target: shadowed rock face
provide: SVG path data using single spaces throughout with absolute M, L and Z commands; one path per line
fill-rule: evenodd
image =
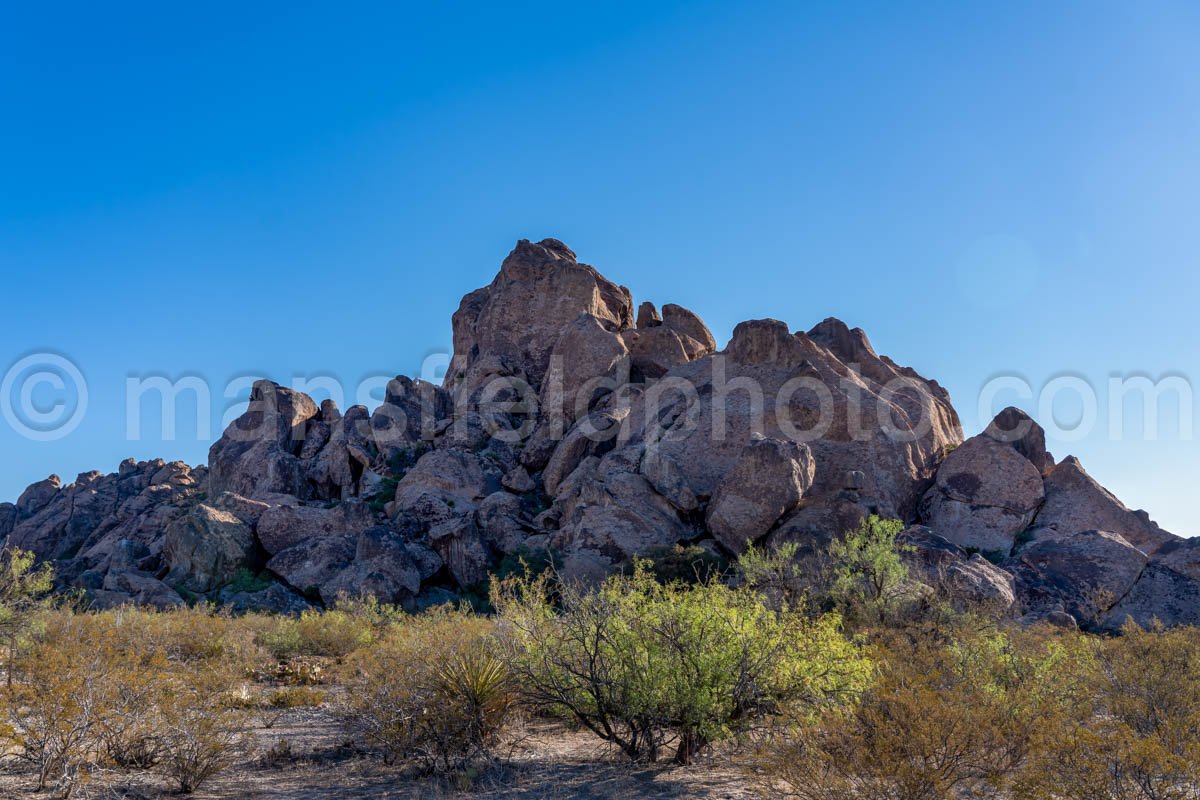
M 398 375 L 380 407 L 340 409 L 264 380 L 255 385 L 248 408 L 211 448 L 208 467 L 128 461 L 115 474 L 86 473 L 65 487 L 56 475 L 30 486 L 14 504 L 0 504 L 0 538 L 56 563 L 61 587 L 84 588 L 101 606 L 135 602 L 166 607 L 195 594 L 236 607 L 294 612 L 344 593 L 366 593 L 418 609 L 485 580 L 500 558 L 539 549 L 554 551 L 568 576 L 597 580 L 637 556 L 688 541 L 733 556 L 751 542 L 799 542 L 802 552 L 816 552 L 871 513 L 926 523 L 908 530 L 922 575 L 962 602 L 1110 627 L 1127 615 L 1181 622 L 1196 619 L 1200 556 L 1098 486 L 1072 457 L 1056 466 L 1040 427 L 1016 408 L 1002 411 L 984 433 L 965 442 L 957 415 L 944 388 L 875 351 L 865 332 L 830 317 L 803 333 L 772 319 L 743 321 L 723 350 L 698 315 L 676 304 L 636 306 L 629 290 L 608 280 L 558 240 L 519 241 L 490 285 L 466 294 L 453 317 L 454 357 L 442 387 Z M 270 585 L 244 591 L 246 571 Z

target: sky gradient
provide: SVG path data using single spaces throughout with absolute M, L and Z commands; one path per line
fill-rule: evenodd
M 125 456 L 205 462 L 209 444 L 182 412 L 176 438 L 163 442 L 153 408 L 144 413 L 139 440 L 126 436 L 127 378 L 201 376 L 213 386 L 212 437 L 231 404 L 221 391 L 232 378 L 329 375 L 351 388 L 367 375 L 418 374 L 426 357 L 450 347 L 450 316 L 464 293 L 489 282 L 516 238 L 557 237 L 640 300 L 680 303 L 702 315 L 722 345 L 740 319 L 774 317 L 804 330 L 831 314 L 867 331 L 877 349 L 948 387 L 969 435 L 980 431 L 979 392 L 996 375 L 1021 375 L 1038 391 L 1057 376 L 1079 377 L 1099 389 L 1098 425 L 1081 441 L 1049 440 L 1056 457 L 1074 453 L 1100 482 L 1177 534 L 1200 534 L 1194 499 L 1200 452 L 1169 398 L 1157 437 L 1132 424 L 1116 439 L 1104 395 L 1110 376 L 1198 377 L 1200 276 L 1200 5 L 1193 3 L 797 3 L 397 4 L 201 4 L 182 10 L 147 4 L 64 4 L 5 8 L 0 28 L 0 268 L 4 277 L 0 373 L 28 354 L 59 353 L 80 368 L 88 387 L 87 410 L 75 432 L 55 441 L 32 441 L 0 421 L 0 501 L 52 472 L 112 471 Z M 1082 409 L 1067 390 L 1053 408 L 1069 428 Z M 53 386 L 41 386 L 32 398 L 44 409 L 55 403 Z M 1037 400 L 1016 403 L 1040 416 Z

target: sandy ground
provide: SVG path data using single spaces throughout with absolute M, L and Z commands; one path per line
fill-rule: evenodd
M 605 751 L 604 745 L 588 733 L 573 731 L 553 722 L 529 723 L 502 766 L 476 779 L 470 789 L 456 788 L 385 765 L 380 756 L 355 749 L 332 717 L 321 709 L 296 709 L 253 731 L 247 757 L 232 769 L 212 779 L 191 797 L 203 800 L 385 800 L 477 797 L 498 800 L 513 798 L 543 798 L 547 800 L 639 800 L 643 798 L 700 798 L 710 800 L 747 800 L 755 796 L 740 773 L 717 756 L 685 768 L 668 765 L 633 766 Z M 175 796 L 167 782 L 153 775 L 108 773 L 72 794 L 72 800 L 147 800 Z M 0 798 L 50 798 L 55 794 L 33 792 L 34 776 L 14 770 L 0 775 Z M 291 751 L 287 757 L 272 759 L 267 755 L 285 739 Z

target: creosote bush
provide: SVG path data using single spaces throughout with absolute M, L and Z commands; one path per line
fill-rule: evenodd
M 880 666 L 874 681 L 856 702 L 780 727 L 763 750 L 762 774 L 773 793 L 786 786 L 785 795 L 803 800 L 948 800 L 952 798 L 984 796 L 1007 789 L 1031 757 L 1045 719 L 1063 717 L 1076 701 L 1073 684 L 1060 682 L 1069 665 L 1082 654 L 1053 639 L 963 628 L 948 642 L 928 632 L 910 631 L 881 636 L 873 648 Z
M 182 792 L 193 792 L 203 781 L 230 763 L 246 723 L 232 706 L 232 694 L 241 678 L 239 665 L 249 638 L 230 620 L 189 610 L 166 614 L 125 609 L 98 614 L 46 613 L 40 632 L 15 662 L 13 686 L 3 695 L 3 725 L 0 731 L 14 757 L 29 764 L 36 771 L 38 789 L 54 783 L 67 792 L 99 768 L 156 769 L 174 781 Z
M 1192 800 L 1200 796 L 1200 630 L 1191 627 L 1145 630 L 1129 621 L 1121 636 L 1106 640 L 1089 639 L 1085 642 L 1091 655 L 1086 672 L 1078 676 L 1081 691 L 1071 713 L 1048 719 L 1030 767 L 1017 783 L 1015 800 Z

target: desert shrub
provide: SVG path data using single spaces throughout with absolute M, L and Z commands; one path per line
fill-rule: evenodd
M 346 682 L 348 690 L 337 710 L 351 732 L 382 750 L 389 761 L 409 760 L 433 772 L 446 774 L 463 771 L 480 760 L 490 759 L 514 711 L 514 693 L 507 666 L 495 655 L 493 622 L 459 610 L 439 609 L 392 627 L 372 648 L 361 650 L 346 661 Z
M 6 647 L 7 655 L 5 666 L 7 684 L 11 687 L 14 661 L 19 647 L 24 644 L 36 614 L 43 606 L 42 600 L 53 587 L 53 569 L 48 563 L 36 569 L 34 553 L 6 547 L 0 552 L 0 633 Z
M 727 562 L 716 554 L 700 546 L 677 544 L 671 547 L 651 548 L 642 555 L 642 561 L 656 580 L 662 583 L 677 581 L 688 583 L 701 583 L 722 575 L 728 567 Z M 631 573 L 635 567 L 631 564 L 626 573 Z
M 1120 637 L 1090 642 L 1094 655 L 1087 672 L 1073 679 L 1088 689 L 1073 708 L 1073 713 L 1050 720 L 1037 755 L 1014 795 L 1020 800 L 1187 800 L 1200 796 L 1200 631 L 1191 627 L 1145 630 L 1129 622 Z
M 262 663 L 267 656 L 254 640 L 253 632 L 238 619 L 208 607 L 196 607 L 157 614 L 156 621 L 163 625 L 169 656 L 174 660 L 186 663 L 217 662 L 232 669 L 247 670 Z
M 880 669 L 877 678 L 858 703 L 833 709 L 816 719 L 799 719 L 767 740 L 757 774 L 770 794 L 810 800 L 950 800 L 961 797 L 992 796 L 1006 788 L 1029 760 L 1046 719 L 1060 717 L 1076 700 L 1060 682 L 1075 654 L 1070 645 L 1043 637 L 1016 637 L 996 632 L 968 634 L 947 644 L 934 639 L 897 635 L 876 647 Z
M 270 767 L 276 767 L 293 761 L 296 757 L 293 749 L 290 740 L 284 738 L 279 740 L 269 747 L 262 755 L 261 760 L 264 765 Z
M 174 782 L 182 793 L 192 793 L 206 781 L 235 763 L 245 752 L 245 733 L 248 727 L 246 718 L 233 701 L 235 678 L 230 672 L 215 665 L 178 666 L 170 675 L 170 685 L 160 705 L 161 731 L 161 758 L 158 769 Z
M 255 643 L 261 647 L 276 661 L 285 661 L 300 654 L 304 647 L 299 627 L 298 620 L 289 617 L 257 615 L 245 619 L 245 623 L 253 627 Z
M 771 611 L 751 589 L 733 589 L 712 580 L 693 585 L 658 583 L 642 565 L 632 575 L 612 576 L 594 591 L 572 584 L 560 584 L 552 604 L 549 577 L 512 578 L 496 585 L 494 596 L 506 638 L 507 655 L 523 695 L 537 708 L 569 717 L 633 759 L 655 760 L 664 747 L 674 742 L 676 760 L 686 764 L 706 745 L 746 730 L 757 721 L 797 704 L 812 708 L 856 692 L 864 684 L 869 664 L 856 647 L 842 636 L 836 615 L 811 620 L 796 611 Z
M 309 610 L 303 613 L 297 623 L 301 644 L 301 654 L 341 658 L 360 648 L 369 646 L 375 638 L 375 632 L 371 623 L 347 611 L 336 608 L 324 611 Z
M 301 656 L 316 656 L 342 658 L 360 648 L 369 646 L 377 636 L 395 617 L 397 613 L 368 600 L 355 603 L 345 603 L 328 610 L 309 609 L 298 618 L 277 616 L 258 616 L 246 622 L 253 628 L 253 640 L 276 660 L 284 661 Z
M 4 720 L 0 732 L 15 756 L 34 767 L 40 789 L 53 780 L 66 792 L 90 771 L 100 768 L 160 769 L 177 781 L 181 789 L 189 792 L 231 759 L 240 717 L 230 708 L 229 697 L 241 674 L 238 659 L 222 656 L 230 651 L 181 644 L 195 636 L 206 641 L 211 631 L 185 634 L 187 624 L 208 622 L 212 616 L 182 610 L 178 616 L 126 609 L 98 614 L 48 613 L 37 639 L 19 661 L 12 689 L 3 696 Z
M 813 573 L 815 559 L 807 559 L 811 563 L 806 564 L 800 553 L 800 546 L 796 543 L 787 543 L 775 548 L 760 548 L 748 542 L 747 547 L 734 565 L 736 575 L 740 583 L 760 593 L 773 608 L 791 607 L 796 608 L 805 604 L 817 578 Z
M 0 732 L 16 757 L 30 765 L 36 772 L 38 790 L 46 788 L 52 777 L 70 784 L 89 762 L 97 749 L 97 734 L 104 711 L 110 707 L 109 685 L 104 681 L 111 652 L 108 646 L 100 647 L 98 643 L 88 642 L 85 646 L 61 647 L 35 645 L 14 671 L 13 684 L 5 695 L 5 722 Z M 67 630 L 62 641 L 71 642 L 75 630 Z M 60 625 L 51 623 L 51 637 L 60 633 Z M 65 622 L 69 625 L 74 621 L 66 617 Z
M 527 573 L 538 575 L 548 571 L 554 571 L 561 566 L 561 554 L 542 548 L 530 548 L 522 546 L 510 553 L 504 555 L 497 564 L 492 574 L 493 578 L 502 579 L 517 575 L 523 575 Z
M 863 521 L 857 529 L 832 542 L 827 552 L 833 567 L 831 595 L 848 614 L 869 619 L 877 618 L 899 599 L 908 577 L 908 571 L 901 557 L 902 547 L 895 540 L 904 527 L 901 521 L 872 515 Z
M 291 686 L 273 690 L 267 700 L 267 705 L 272 708 L 279 709 L 288 709 L 308 707 L 318 707 L 324 703 L 326 696 L 324 691 L 308 686 Z
M 235 574 L 226 587 L 230 592 L 241 592 L 252 593 L 267 590 L 275 583 L 267 573 L 256 573 L 248 568 L 242 567 Z

